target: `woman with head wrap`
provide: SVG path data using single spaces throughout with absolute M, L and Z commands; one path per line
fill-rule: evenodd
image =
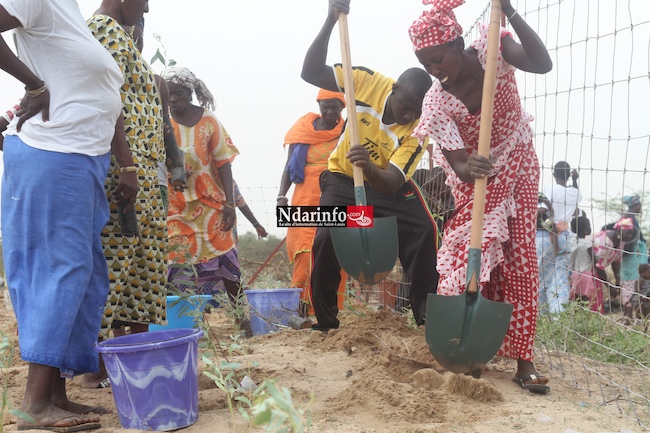
M 639 237 L 625 246 L 621 262 L 620 275 L 617 271 L 617 279 L 619 279 L 621 284 L 617 284 L 609 287 L 610 294 L 608 307 L 610 311 L 617 310 L 622 307 L 624 313 L 631 315 L 632 313 L 630 300 L 635 290 L 636 282 L 638 279 L 638 266 L 641 262 L 646 263 L 649 261 L 646 253 L 647 246 L 637 218 L 641 214 L 642 206 L 640 196 L 636 195 L 627 195 L 622 197 L 622 204 L 626 205 L 627 211 L 623 212 L 621 218 L 630 220 L 633 224 Z M 602 227 L 602 231 L 615 230 L 616 223 L 610 223 Z M 620 295 L 620 306 L 613 300 Z
M 291 206 L 318 206 L 320 197 L 319 177 L 327 167 L 329 156 L 336 146 L 344 125 L 341 113 L 345 105 L 344 93 L 320 89 L 316 100 L 319 106 L 320 114 L 310 113 L 298 119 L 285 136 L 284 145 L 289 147 L 287 161 L 282 176 L 277 201 L 278 206 L 288 205 L 287 193 L 293 183 L 295 186 L 291 202 Z M 316 227 L 296 227 L 287 229 L 287 250 L 290 262 L 294 264 L 291 286 L 301 288 L 301 315 L 313 314 L 310 283 L 312 258 L 311 253 Z M 343 270 L 338 289 L 338 301 L 339 311 L 343 308 L 347 275 Z
M 111 211 L 111 216 L 102 233 L 104 252 L 108 263 L 111 288 L 106 304 L 100 338 L 108 338 L 112 329 L 115 336 L 124 335 L 128 326 L 131 333 L 146 332 L 149 324 L 166 324 L 166 301 L 165 290 L 167 266 L 166 254 L 167 246 L 165 211 L 159 191 L 156 187 L 158 163 L 164 162 L 166 157 L 163 140 L 163 112 L 159 92 L 152 70 L 140 54 L 125 27 L 132 26 L 148 11 L 148 0 L 103 0 L 87 24 L 95 38 L 106 48 L 120 68 L 123 78 L 121 90 L 124 130 L 134 163 L 132 167 L 121 167 L 113 157 L 105 185 Z M 127 231 L 120 217 L 121 210 L 114 195 L 109 193 L 114 187 L 121 173 L 126 171 L 137 174 L 139 189 L 134 204 L 137 229 L 133 232 Z M 102 377 L 89 378 L 84 386 L 91 386 L 98 381 L 97 387 L 108 384 Z
M 446 225 L 442 246 L 438 254 L 438 269 L 440 273 L 439 295 L 459 295 L 465 287 L 474 185 L 474 179 L 488 177 L 480 279 L 481 291 L 489 299 L 511 303 L 514 307 L 509 329 L 498 354 L 519 360 L 515 380 L 520 386 L 535 392 L 548 392 L 547 378 L 539 375 L 532 363 L 538 304 L 539 281 L 535 244 L 535 228 L 539 167 L 532 140 L 531 116 L 522 109 L 515 79 L 515 68 L 534 73 L 547 73 L 553 66 L 542 42 L 507 0 L 502 0 L 502 9 L 522 43 L 516 43 L 511 33 L 502 28 L 498 58 L 494 118 L 489 159 L 477 155 L 481 102 L 487 50 L 487 26 L 480 25 L 481 36 L 468 47 L 464 47 L 461 28 L 452 10 L 465 1 L 461 0 L 423 0 L 433 6 L 414 22 L 409 31 L 416 56 L 425 69 L 437 79 L 425 97 L 420 123 L 413 133 L 425 143 L 431 137 L 437 144 L 433 159 L 445 169 L 455 200 L 456 211 Z
M 232 142 L 227 132 L 213 113 L 214 103 L 212 95 L 203 82 L 186 67 L 172 67 L 167 69 L 163 77 L 169 86 L 172 123 L 177 142 L 184 155 L 188 176 L 188 189 L 183 192 L 175 191 L 169 197 L 168 229 L 170 244 L 179 247 L 170 254 L 170 260 L 184 264 L 188 259 L 194 265 L 197 277 L 195 281 L 196 286 L 189 287 L 178 280 L 188 280 L 184 268 L 170 267 L 169 280 L 182 290 L 192 289 L 204 294 L 212 294 L 217 291 L 218 283 L 222 280 L 232 302 L 236 302 L 241 294 L 240 280 L 241 276 L 233 230 L 236 215 L 231 163 L 239 152 Z M 244 332 L 248 333 L 250 325 L 247 319 L 240 317 L 238 321 Z M 192 94 L 197 96 L 199 106 L 192 103 Z
M 647 262 L 647 250 L 644 242 L 639 241 L 639 231 L 630 217 L 624 216 L 613 224 L 612 229 L 604 229 L 593 237 L 593 251 L 597 274 L 600 280 L 608 284 L 610 296 L 617 293 L 622 286 L 621 302 L 629 308 L 625 315 L 631 316 L 631 299 L 636 290 L 636 283 L 639 278 L 638 269 L 640 264 Z M 609 284 L 607 274 L 605 270 L 610 265 L 615 277 L 614 285 Z

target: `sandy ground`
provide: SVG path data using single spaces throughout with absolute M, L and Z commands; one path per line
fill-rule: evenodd
M 325 337 L 319 332 L 288 330 L 245 340 L 243 353 L 229 355 L 229 360 L 245 363 L 250 377 L 258 383 L 267 378 L 275 379 L 279 385 L 290 390 L 296 407 L 306 409 L 312 416 L 312 432 L 389 433 L 417 433 L 450 432 L 469 433 L 534 432 L 539 433 L 642 432 L 642 428 L 610 406 L 604 405 L 557 377 L 542 364 L 537 367 L 552 379 L 550 395 L 534 395 L 520 389 L 512 381 L 515 365 L 512 360 L 496 359 L 485 367 L 481 381 L 452 375 L 439 369 L 429 352 L 422 331 L 408 326 L 403 318 L 388 312 L 375 312 L 361 308 L 341 315 L 342 328 Z M 225 395 L 207 376 L 199 374 L 199 417 L 197 422 L 183 431 L 196 433 L 264 431 L 250 428 L 238 415 L 232 423 Z M 75 379 L 68 386 L 71 399 L 91 405 L 101 405 L 116 410 L 111 389 L 82 390 Z M 1 373 L 9 376 L 8 396 L 14 407 L 19 407 L 26 380 L 26 364 L 16 359 L 12 367 Z M 219 309 L 206 316 L 216 338 L 227 342 L 232 328 Z M 101 416 L 102 427 L 98 433 L 119 433 L 129 431 L 121 428 L 117 413 Z M 3 332 L 16 336 L 14 315 L 7 311 L 0 296 L 0 325 Z M 9 417 L 4 426 L 5 431 L 15 431 L 15 418 Z

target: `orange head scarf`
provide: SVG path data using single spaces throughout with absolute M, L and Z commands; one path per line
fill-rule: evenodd
M 316 101 L 319 102 L 322 100 L 331 99 L 337 99 L 341 101 L 344 109 L 346 107 L 346 103 L 345 98 L 343 93 L 339 92 L 330 91 L 325 89 L 320 89 L 318 93 Z
M 316 120 L 321 117 L 318 113 L 308 113 L 297 121 L 288 132 L 285 137 L 284 146 L 291 144 L 320 144 L 335 139 L 341 135 L 344 123 L 341 117 L 338 123 L 332 130 L 315 130 L 313 125 Z M 317 102 L 321 100 L 332 99 L 338 99 L 343 103 L 343 107 L 346 106 L 344 94 L 340 92 L 335 92 L 323 89 L 320 89 L 316 98 Z
M 432 46 L 443 45 L 456 39 L 462 35 L 462 28 L 456 19 L 453 9 L 464 3 L 464 0 L 423 0 L 424 5 L 432 4 L 432 10 L 423 12 L 419 18 L 415 20 L 409 29 L 409 33 L 413 46 L 415 52 Z

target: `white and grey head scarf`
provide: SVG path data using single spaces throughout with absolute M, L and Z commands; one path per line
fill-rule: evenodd
M 166 69 L 163 78 L 167 81 L 171 83 L 177 84 L 189 89 L 191 92 L 195 93 L 201 107 L 213 111 L 215 107 L 213 95 L 210 92 L 204 82 L 196 77 L 188 68 L 184 67 L 173 66 Z

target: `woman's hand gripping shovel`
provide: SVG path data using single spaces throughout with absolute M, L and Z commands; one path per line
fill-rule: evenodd
M 512 305 L 486 299 L 478 290 L 479 286 L 482 235 L 487 178 L 483 178 L 475 180 L 472 221 L 465 292 L 458 296 L 444 296 L 433 294 L 428 294 L 425 330 L 426 341 L 433 356 L 444 368 L 455 373 L 466 373 L 476 370 L 488 362 L 500 348 L 508 328 L 513 308 Z M 496 84 L 496 65 L 499 46 L 501 7 L 501 0 L 492 0 L 488 40 L 488 48 L 483 88 L 478 152 L 480 156 L 489 157 L 489 152 L 493 115 L 493 107 Z
M 378 282 L 387 276 L 396 264 L 398 252 L 397 224 L 395 216 L 390 217 L 374 218 L 373 227 L 331 227 L 330 232 L 336 255 L 341 267 L 351 276 L 360 282 L 372 284 Z M 345 92 L 347 107 L 347 128 L 350 128 L 350 145 L 359 144 L 359 138 L 352 73 L 347 17 L 346 13 L 339 13 L 338 22 L 340 33 Z M 364 186 L 363 172 L 361 168 L 353 164 L 353 173 L 355 202 L 357 206 L 367 206 L 367 201 Z

